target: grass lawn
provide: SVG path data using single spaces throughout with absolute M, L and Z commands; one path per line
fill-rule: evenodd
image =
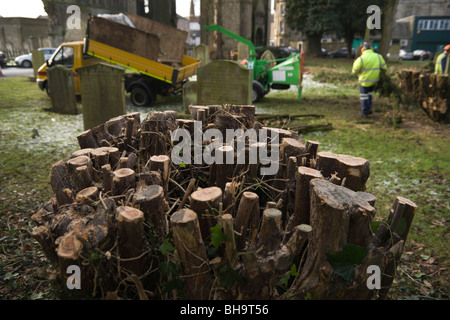
M 297 101 L 297 92 L 289 91 L 271 92 L 256 105 L 258 113 L 303 114 L 322 114 L 323 118 L 303 118 L 298 122 L 308 124 L 332 123 L 333 130 L 304 133 L 301 137 L 301 141 L 312 140 L 320 142 L 320 150 L 362 157 L 370 160 L 371 170 L 367 191 L 377 196 L 377 218 L 386 217 L 396 197 L 403 196 L 415 202 L 418 207 L 393 287 L 390 293 L 390 299 L 448 299 L 450 290 L 449 270 L 450 262 L 448 231 L 450 218 L 449 192 L 450 154 L 450 126 L 433 122 L 416 106 L 402 106 L 400 110 L 394 110 L 388 99 L 375 97 L 373 118 L 367 119 L 360 118 L 359 92 L 355 76 L 350 73 L 352 61 L 345 59 L 318 59 L 306 62 L 306 72 L 313 81 L 305 82 L 301 101 Z M 2 78 L 0 82 L 0 285 L 0 299 L 53 299 L 58 297 L 58 292 L 53 286 L 51 268 L 37 243 L 28 235 L 34 226 L 31 217 L 52 195 L 49 183 L 49 169 L 52 164 L 67 157 L 79 147 L 75 136 L 83 131 L 82 115 L 61 115 L 48 111 L 51 105 L 48 97 L 38 89 L 36 84 L 24 78 Z M 174 108 L 181 111 L 181 97 L 165 100 L 156 105 L 156 109 Z M 403 62 L 389 65 L 391 71 L 403 68 L 425 68 L 426 62 Z M 296 123 L 292 122 L 285 124 L 286 128 Z M 152 109 L 139 110 L 146 113 Z

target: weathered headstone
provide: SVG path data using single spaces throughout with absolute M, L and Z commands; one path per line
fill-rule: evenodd
M 47 69 L 49 93 L 52 105 L 52 110 L 57 113 L 68 114 L 78 114 L 79 112 L 77 107 L 76 96 L 75 92 L 73 79 L 72 70 L 65 67 L 61 65 L 57 65 L 53 67 Z
M 196 105 L 197 103 L 197 82 L 195 81 L 190 81 L 184 85 L 183 88 L 183 106 L 186 113 L 189 113 L 189 106 L 192 105 Z
M 250 56 L 250 50 L 249 46 L 243 43 L 239 42 L 238 45 L 238 61 L 241 61 L 246 59 L 248 60 Z
M 202 62 L 201 66 L 204 66 L 210 62 L 210 59 L 209 46 L 204 44 L 200 44 L 194 47 L 194 57 L 200 61 Z
M 37 76 L 37 72 L 38 70 L 45 62 L 44 52 L 41 50 L 33 50 L 31 51 L 32 55 L 32 62 L 34 74 L 34 78 L 35 77 Z
M 222 105 L 226 104 L 245 105 L 251 105 L 252 101 L 252 71 L 233 61 L 227 60 L 215 60 L 203 67 L 199 68 L 197 75 L 197 104 L 202 105 Z
M 124 82 L 123 78 L 125 71 L 123 68 L 101 63 L 79 68 L 76 71 L 80 74 L 82 105 L 84 124 L 84 129 L 87 130 L 106 122 L 110 119 L 126 113 L 125 95 Z
M 399 44 L 393 44 L 390 48 L 389 54 L 390 52 L 389 60 L 392 61 L 398 61 L 399 59 L 399 54 L 400 48 L 401 48 Z

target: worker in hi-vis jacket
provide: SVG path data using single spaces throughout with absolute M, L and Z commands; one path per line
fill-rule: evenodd
M 372 113 L 372 93 L 377 83 L 379 82 L 381 70 L 386 70 L 387 68 L 384 58 L 379 54 L 374 52 L 372 45 L 368 42 L 364 42 L 361 49 L 362 55 L 355 60 L 353 66 L 352 73 L 357 74 L 360 87 L 360 97 L 362 109 L 362 116 L 367 117 Z

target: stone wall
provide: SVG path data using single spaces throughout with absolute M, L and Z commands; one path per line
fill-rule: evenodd
M 48 18 L 40 18 L 36 19 L 13 17 L 11 18 L 0 18 L 0 51 L 4 52 L 10 59 L 19 55 L 31 52 L 31 51 L 40 47 L 48 47 L 52 44 L 48 36 Z

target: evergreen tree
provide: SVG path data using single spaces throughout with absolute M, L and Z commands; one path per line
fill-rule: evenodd
M 340 0 L 286 0 L 286 18 L 288 26 L 292 29 L 301 31 L 305 34 L 308 44 L 307 51 L 310 55 L 319 57 L 321 54 L 321 39 L 323 34 L 333 32 L 340 29 L 341 27 L 339 20 L 339 11 L 338 9 Z

